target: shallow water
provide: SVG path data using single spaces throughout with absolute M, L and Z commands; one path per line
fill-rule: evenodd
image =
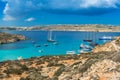
M 0 31 L 1 32 L 5 32 L 15 34 L 20 34 L 24 35 L 28 38 L 30 39 L 23 41 L 21 41 L 17 42 L 8 44 L 0 45 L 0 61 L 9 60 L 14 60 L 18 58 L 20 56 L 22 56 L 24 58 L 28 58 L 37 56 L 41 56 L 58 55 L 66 55 L 66 51 L 75 51 L 76 54 L 78 54 L 80 50 L 79 46 L 80 46 L 81 43 L 87 44 L 89 43 L 82 41 L 85 39 L 93 39 L 93 41 L 99 44 L 104 44 L 102 43 L 107 42 L 105 41 L 99 40 L 99 38 L 105 35 L 108 36 L 120 36 L 120 33 L 118 32 L 87 32 L 71 31 L 53 31 L 52 34 L 52 39 L 56 39 L 54 40 L 58 41 L 58 45 L 56 45 L 52 43 L 47 42 L 48 35 L 49 31 L 11 31 L 5 30 L 7 31 L 3 30 L 5 31 Z M 35 47 L 35 45 L 40 45 L 40 47 Z M 44 44 L 48 44 L 48 46 L 44 46 Z M 33 42 L 34 40 L 34 44 Z

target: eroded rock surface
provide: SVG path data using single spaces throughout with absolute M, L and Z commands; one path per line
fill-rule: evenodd
M 114 40 L 106 43 L 105 44 L 96 46 L 92 51 L 93 53 L 104 52 L 111 52 L 112 51 L 113 52 L 120 51 L 120 37 L 118 37 Z

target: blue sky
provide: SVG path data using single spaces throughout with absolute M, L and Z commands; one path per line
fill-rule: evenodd
M 0 26 L 31 26 L 35 25 L 52 24 L 107 24 L 120 25 L 120 0 L 0 0 Z

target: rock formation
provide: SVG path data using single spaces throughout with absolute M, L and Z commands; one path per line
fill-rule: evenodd
M 2 44 L 14 42 L 22 40 L 25 40 L 26 39 L 25 36 L 21 35 L 14 34 L 2 33 L 0 31 L 0 44 Z
M 105 59 L 105 60 L 100 61 L 94 64 L 84 73 L 82 77 L 79 78 L 79 80 L 120 80 L 120 63 L 118 62 L 113 62 L 115 61 Z
M 117 37 L 115 40 L 108 42 L 103 45 L 99 45 L 95 47 L 92 51 L 93 53 L 104 52 L 109 52 L 113 51 L 111 52 L 120 51 L 120 37 Z

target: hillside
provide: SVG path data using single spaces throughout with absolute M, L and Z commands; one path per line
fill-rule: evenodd
M 115 51 L 119 52 L 120 50 L 120 37 L 116 37 L 116 39 L 112 41 L 105 43 L 106 44 L 96 46 L 92 51 L 93 53 L 102 52 L 112 52 L 110 51 L 114 52 L 112 51 L 117 52 Z
M 0 80 L 119 80 L 120 78 L 120 59 L 119 61 L 120 56 L 120 52 L 112 52 L 106 53 L 108 52 L 105 52 L 101 53 L 95 54 L 91 53 L 78 55 L 57 56 L 41 57 L 35 57 L 30 59 L 15 61 L 9 61 L 1 62 L 0 65 Z

